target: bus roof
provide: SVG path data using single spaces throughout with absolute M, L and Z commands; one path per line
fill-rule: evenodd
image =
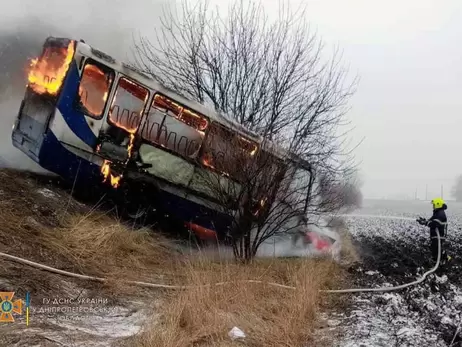
M 84 55 L 92 58 L 110 67 L 114 70 L 138 82 L 151 90 L 157 91 L 194 110 L 234 131 L 257 142 L 263 149 L 282 159 L 290 159 L 294 161 L 298 161 L 283 148 L 272 141 L 261 136 L 252 131 L 247 129 L 242 125 L 211 108 L 204 105 L 196 101 L 192 100 L 165 86 L 159 81 L 152 76 L 145 73 L 135 67 L 117 60 L 105 53 L 94 48 L 81 40 L 77 41 L 76 50 Z

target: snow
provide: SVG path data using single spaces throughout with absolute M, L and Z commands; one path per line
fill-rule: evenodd
M 379 272 L 377 271 L 366 271 L 365 274 L 371 276 L 373 276 L 379 274 Z
M 51 303 L 45 303 L 41 297 L 31 301 L 30 326 L 24 330 L 25 316 L 18 317 L 19 324 L 7 331 L 14 335 L 14 339 L 18 342 L 16 346 L 32 345 L 30 341 L 52 341 L 56 345 L 81 347 L 88 346 L 108 347 L 113 345 L 117 342 L 136 335 L 141 332 L 147 321 L 159 319 L 155 309 L 156 301 L 149 297 L 143 296 L 139 297 L 135 296 L 118 295 L 117 299 L 107 296 L 107 302 L 93 303 L 66 302 L 71 298 L 84 298 L 101 299 L 101 297 L 93 298 L 94 292 L 76 285 L 63 279 L 56 279 L 59 281 L 60 293 L 49 297 Z M 61 304 L 55 303 L 53 299 L 62 299 Z
M 42 188 L 38 190 L 37 191 L 37 192 L 47 198 L 54 198 L 58 197 L 56 193 L 47 188 Z
M 458 257 L 462 250 L 462 215 L 457 215 L 461 208 L 450 202 L 447 212 L 449 221 L 448 243 L 448 253 L 454 257 L 448 268 L 441 273 L 431 275 L 421 284 L 397 292 L 377 293 L 361 293 L 351 296 L 351 310 L 345 314 L 334 312 L 329 314 L 328 320 L 339 320 L 342 338 L 333 345 L 340 347 L 421 346 L 462 346 L 460 333 L 457 329 L 462 320 L 462 264 Z M 428 229 L 417 224 L 414 220 L 419 216 L 427 216 L 432 212 L 428 202 L 379 202 L 366 203 L 362 211 L 347 217 L 348 226 L 363 261 L 361 265 L 355 268 L 356 288 L 393 286 L 414 281 L 434 265 L 430 254 Z

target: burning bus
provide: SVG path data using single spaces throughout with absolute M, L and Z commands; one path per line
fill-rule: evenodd
M 215 112 L 168 89 L 154 79 L 83 42 L 70 39 L 49 37 L 45 41 L 40 56 L 31 62 L 26 90 L 12 132 L 12 144 L 44 168 L 68 181 L 88 187 L 102 184 L 124 192 L 129 217 L 136 218 L 151 208 L 159 208 L 185 222 L 201 237 L 223 237 L 232 220 L 232 213 L 224 208 L 211 190 L 205 187 L 200 177 L 206 174 L 213 175 L 239 190 L 239 177 L 233 173 L 232 165 L 225 170 L 223 163 L 230 160 L 221 149 L 229 137 L 235 138 L 233 145 L 251 160 L 264 154 L 273 158 L 278 164 L 278 174 L 289 178 L 296 170 L 304 172 L 306 177 L 311 177 L 309 164 L 295 158 L 270 142 Z M 274 180 L 274 189 L 284 189 L 278 182 Z M 272 203 L 262 199 L 261 206 Z

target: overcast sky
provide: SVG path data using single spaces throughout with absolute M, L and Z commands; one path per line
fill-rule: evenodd
M 351 101 L 352 109 L 350 115 L 357 129 L 354 134 L 358 137 L 367 137 L 356 153 L 362 161 L 361 169 L 365 179 L 364 193 L 368 196 L 382 196 L 402 194 L 413 195 L 417 187 L 420 196 L 424 197 L 426 184 L 428 184 L 429 195 L 439 194 L 441 183 L 447 193 L 455 176 L 462 172 L 462 162 L 457 154 L 462 148 L 462 82 L 462 46 L 458 43 L 462 33 L 462 1 L 410 0 L 403 1 L 391 0 L 384 1 L 350 0 L 307 0 L 311 20 L 329 43 L 337 43 L 344 49 L 345 59 L 351 66 L 352 72 L 357 72 L 361 79 L 357 93 Z
M 349 116 L 356 128 L 352 134 L 356 139 L 366 138 L 355 154 L 362 161 L 361 170 L 364 181 L 364 194 L 368 197 L 379 197 L 403 195 L 412 196 L 418 187 L 420 197 L 424 197 L 427 183 L 430 196 L 438 194 L 443 183 L 447 194 L 455 176 L 462 172 L 462 160 L 458 154 L 462 148 L 462 119 L 461 115 L 462 97 L 462 46 L 460 42 L 462 31 L 462 1 L 452 0 L 392 0 L 382 1 L 360 0 L 291 0 L 294 6 L 302 2 L 306 4 L 309 19 L 328 45 L 338 44 L 344 51 L 344 62 L 350 65 L 351 73 L 359 75 L 360 81 L 356 95 L 351 99 Z M 130 43 L 132 30 L 139 30 L 148 36 L 152 34 L 151 28 L 156 24 L 161 0 L 151 1 L 90 1 L 0 0 L 2 11 L 0 15 L 0 34 L 7 27 L 27 27 L 24 17 L 34 15 L 72 34 L 80 35 L 90 43 L 123 57 L 126 45 Z M 278 0 L 262 0 L 267 11 L 276 14 L 278 7 Z M 221 4 L 218 0 L 212 1 Z

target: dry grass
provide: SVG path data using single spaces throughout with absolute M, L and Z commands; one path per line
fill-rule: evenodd
M 228 331 L 236 325 L 248 335 L 243 345 L 252 346 L 302 346 L 309 342 L 317 312 L 321 302 L 319 289 L 329 285 L 334 281 L 338 269 L 330 260 L 277 260 L 273 262 L 259 261 L 249 265 L 241 265 L 230 263 L 219 264 L 204 260 L 197 260 L 189 263 L 183 270 L 187 279 L 186 284 L 197 286 L 178 293 L 172 293 L 164 306 L 164 313 L 159 321 L 151 323 L 146 332 L 131 343 L 141 347 L 228 346 L 236 345 L 227 335 Z M 252 284 L 240 282 L 247 279 L 257 279 L 268 282 L 276 282 L 294 286 L 296 290 L 281 289 L 261 284 Z M 204 287 L 199 285 L 228 281 L 233 283 L 224 286 Z
M 173 249 L 166 240 L 157 234 L 150 232 L 146 229 L 132 229 L 108 216 L 98 213 L 93 213 L 88 215 L 74 215 L 65 220 L 60 227 L 55 229 L 53 235 L 47 235 L 47 243 L 62 255 L 71 257 L 74 264 L 78 266 L 81 270 L 107 276 L 122 276 L 127 279 L 135 277 L 138 281 L 143 273 L 160 268 L 164 271 L 172 271 L 175 259 Z
M 169 243 L 162 237 L 146 230 L 134 230 L 107 215 L 93 210 L 74 201 L 66 192 L 56 189 L 49 191 L 37 184 L 32 177 L 9 170 L 0 170 L 0 193 L 2 197 L 0 201 L 0 251 L 62 269 L 85 274 L 109 277 L 114 285 L 119 279 L 160 280 L 158 274 L 162 273 L 167 280 L 176 267 L 176 256 Z M 8 267 L 17 266 L 8 261 Z M 41 284 L 40 278 L 35 279 Z M 37 277 L 42 276 L 38 272 Z
M 248 265 L 237 264 L 232 262 L 216 262 L 202 256 L 185 259 L 174 252 L 166 240 L 144 230 L 133 230 L 107 215 L 95 212 L 73 201 L 65 192 L 54 189 L 55 197 L 48 197 L 37 191 L 37 187 L 32 179 L 0 170 L 0 193 L 3 197 L 0 201 L 0 250 L 12 254 L 66 270 L 111 278 L 112 291 L 125 290 L 118 282 L 118 278 L 190 285 L 194 286 L 187 290 L 172 292 L 154 292 L 155 299 L 162 297 L 161 318 L 148 324 L 143 334 L 131 340 L 128 346 L 151 347 L 218 346 L 236 346 L 227 335 L 228 331 L 235 326 L 241 328 L 248 336 L 241 344 L 248 346 L 303 346 L 308 343 L 315 323 L 317 311 L 324 300 L 319 292 L 319 288 L 335 286 L 342 274 L 337 265 L 330 260 L 296 259 L 285 259 L 258 261 Z M 34 279 L 29 268 L 23 276 L 24 268 L 9 262 L 0 272 L 0 277 L 9 277 L 22 287 L 31 290 L 30 286 L 45 287 L 56 282 L 56 276 L 36 270 Z M 260 284 L 252 284 L 240 282 L 247 279 L 255 279 L 295 286 L 296 290 L 282 289 Z M 200 285 L 227 281 L 234 282 L 229 285 L 206 287 Z M 49 290 L 60 290 L 57 285 Z

